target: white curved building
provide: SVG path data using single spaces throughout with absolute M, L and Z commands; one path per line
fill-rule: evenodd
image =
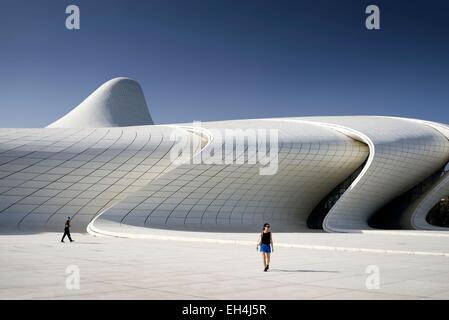
M 134 80 L 119 78 L 107 82 L 67 115 L 43 129 L 0 129 L 0 229 L 60 230 L 67 216 L 72 216 L 75 230 L 107 233 L 118 228 L 125 233 L 127 227 L 230 232 L 255 232 L 265 221 L 275 225 L 278 232 L 293 232 L 321 228 L 330 232 L 349 232 L 377 228 L 392 228 L 434 229 L 426 221 L 426 215 L 440 198 L 449 194 L 449 180 L 443 169 L 449 161 L 449 126 L 432 122 L 400 118 L 371 116 L 280 118 L 209 122 L 194 124 L 153 125 L 141 88 Z M 191 148 L 179 150 L 179 139 L 189 142 Z M 275 172 L 267 175 L 261 173 L 270 165 L 275 165 Z M 230 131 L 238 136 L 228 137 Z

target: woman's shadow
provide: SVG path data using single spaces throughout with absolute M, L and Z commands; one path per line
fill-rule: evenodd
M 303 273 L 310 272 L 328 273 L 340 273 L 339 271 L 335 271 L 321 270 L 317 270 L 299 269 L 270 269 L 271 272 L 305 272 Z

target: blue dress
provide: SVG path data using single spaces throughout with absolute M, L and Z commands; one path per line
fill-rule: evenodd
M 262 238 L 260 248 L 260 252 L 267 253 L 271 253 L 271 232 L 266 232 L 268 233 L 262 233 Z

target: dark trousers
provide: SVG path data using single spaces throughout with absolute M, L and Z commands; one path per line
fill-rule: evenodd
M 64 240 L 65 236 L 68 236 L 69 240 L 72 241 L 69 228 L 65 228 L 64 230 L 64 234 L 61 240 L 62 241 Z

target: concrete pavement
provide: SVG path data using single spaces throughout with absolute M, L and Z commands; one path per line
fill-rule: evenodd
M 2 268 L 0 275 L 0 299 L 7 299 L 449 299 L 449 257 L 434 255 L 392 254 L 311 249 L 279 246 L 275 248 L 269 272 L 264 273 L 261 259 L 254 245 L 145 239 L 125 239 L 106 237 L 96 237 L 85 234 L 73 234 L 74 243 L 60 243 L 60 233 L 44 233 L 27 235 L 0 235 L 0 264 Z M 344 245 L 346 240 L 348 246 L 357 247 L 350 235 L 313 233 L 298 235 L 305 244 L 335 244 L 335 235 L 339 240 L 338 245 Z M 415 237 L 416 243 L 407 237 L 390 235 L 397 247 L 426 249 L 416 244 L 424 239 L 434 239 L 434 244 L 439 243 L 438 252 L 443 250 L 440 237 Z M 73 286 L 73 270 L 79 270 L 80 280 L 78 289 L 67 289 L 66 282 Z M 368 288 L 376 284 L 375 276 L 378 270 L 379 288 Z M 384 237 L 384 242 L 380 244 L 386 246 L 388 237 Z M 425 240 L 426 246 L 430 247 L 430 240 Z M 275 238 L 282 239 L 282 233 Z M 248 238 L 255 236 L 248 234 Z

